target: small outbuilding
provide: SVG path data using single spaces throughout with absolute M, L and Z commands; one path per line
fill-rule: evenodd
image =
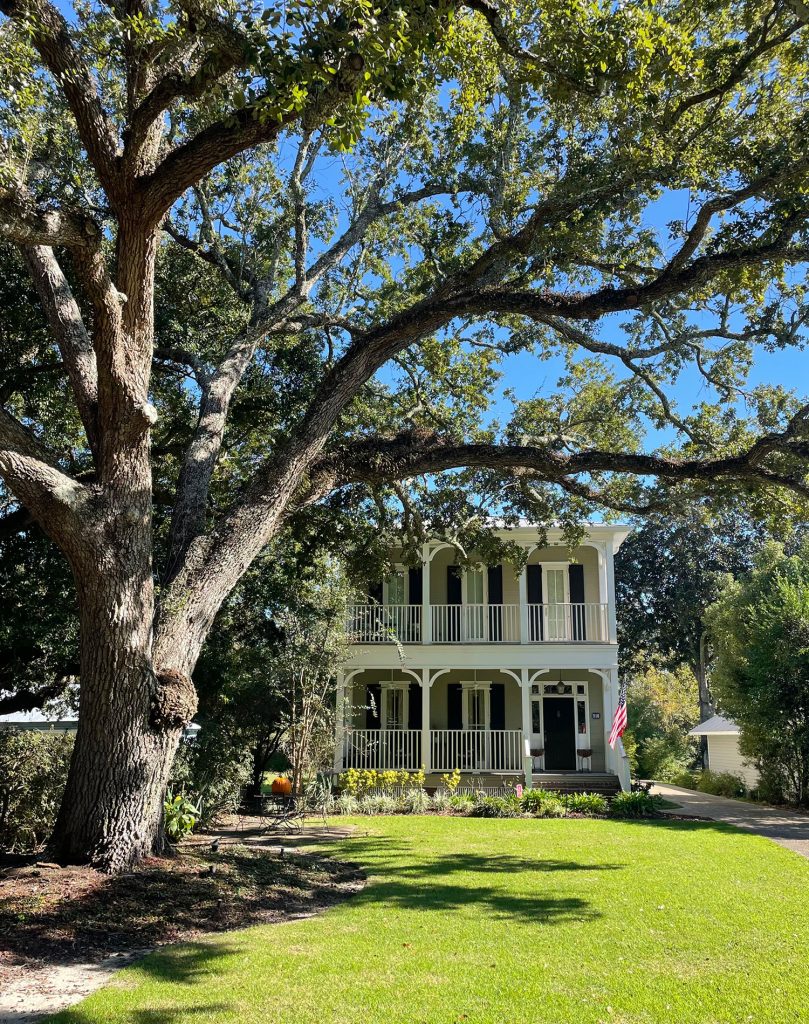
M 759 778 L 757 770 L 742 755 L 739 744 L 740 736 L 740 727 L 733 721 L 718 714 L 697 726 L 689 732 L 690 736 L 707 738 L 707 767 L 714 772 L 728 772 L 741 777 L 750 790 L 758 786 Z

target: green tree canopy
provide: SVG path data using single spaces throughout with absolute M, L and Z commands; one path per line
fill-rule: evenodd
M 172 751 L 196 700 L 190 677 L 217 612 L 263 547 L 303 521 L 343 531 L 356 519 L 401 517 L 415 544 L 424 531 L 479 542 L 487 512 L 575 526 L 593 502 L 630 510 L 647 509 L 654 477 L 666 498 L 686 485 L 776 490 L 789 512 L 807 499 L 807 407 L 799 394 L 746 380 L 754 350 L 801 343 L 807 255 L 807 31 L 800 17 L 782 3 L 630 2 L 391 0 L 380 3 L 211 4 L 208 0 L 79 4 L 65 14 L 48 0 L 0 0 L 0 234 L 30 277 L 29 298 L 9 340 L 0 427 L 0 468 L 11 515 L 25 507 L 67 557 L 79 595 L 83 721 L 58 828 L 63 856 L 123 867 L 148 849 Z M 536 393 L 527 398 L 500 394 L 503 363 L 513 356 L 535 359 Z M 689 370 L 705 382 L 705 402 L 678 407 L 672 386 Z M 661 201 L 688 197 L 687 215 L 659 225 Z M 540 386 L 544 359 L 555 363 L 550 385 Z
M 779 545 L 772 543 L 765 547 L 751 572 L 737 581 L 729 580 L 719 600 L 709 609 L 707 620 L 716 652 L 713 683 L 719 706 L 741 726 L 741 749 L 761 767 L 764 784 L 770 794 L 782 794 L 802 805 L 809 805 L 809 544 L 805 543 L 798 553 L 788 557 Z

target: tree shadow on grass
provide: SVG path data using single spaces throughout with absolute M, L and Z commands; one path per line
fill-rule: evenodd
M 127 1024 L 178 1024 L 200 1014 L 210 1015 L 232 1012 L 234 1007 L 225 1003 L 213 1003 L 204 1005 L 186 1006 L 170 1008 L 130 1010 L 124 1017 L 118 1015 L 116 1019 Z M 90 1014 L 79 1008 L 68 1008 L 52 1019 L 54 1024 L 98 1024 L 103 1018 L 96 1014 Z
M 413 858 L 403 863 L 388 857 L 389 849 L 380 850 L 375 840 L 352 840 L 351 851 L 368 869 L 373 882 L 355 897 L 354 903 L 386 903 L 400 909 L 447 912 L 473 907 L 494 918 L 546 923 L 555 923 L 572 920 L 591 920 L 600 915 L 585 898 L 561 895 L 553 891 L 553 875 L 573 872 L 596 872 L 622 870 L 622 864 L 470 853 L 444 854 L 426 858 L 410 849 Z M 494 875 L 509 880 L 503 885 L 492 884 Z
M 356 868 L 336 861 L 296 856 L 280 858 L 269 854 L 230 850 L 219 854 L 207 852 L 152 863 L 129 875 L 104 876 L 87 869 L 21 869 L 24 874 L 0 883 L 0 952 L 7 955 L 7 962 L 42 968 L 52 963 L 96 962 L 111 954 L 144 949 L 198 937 L 202 933 L 282 920 L 323 909 L 350 894 L 359 885 Z

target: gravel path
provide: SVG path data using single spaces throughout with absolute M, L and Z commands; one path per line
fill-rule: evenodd
M 809 814 L 716 796 L 661 783 L 656 785 L 652 791 L 681 806 L 666 813 L 675 814 L 685 813 L 690 816 L 723 822 L 755 833 L 770 839 L 809 859 Z

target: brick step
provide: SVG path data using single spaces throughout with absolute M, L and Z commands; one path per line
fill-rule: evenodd
M 563 793 L 597 793 L 607 796 L 612 796 L 620 792 L 620 784 L 617 776 L 610 773 L 572 773 L 568 774 L 543 773 L 532 775 L 532 784 L 534 788 L 557 791 Z

